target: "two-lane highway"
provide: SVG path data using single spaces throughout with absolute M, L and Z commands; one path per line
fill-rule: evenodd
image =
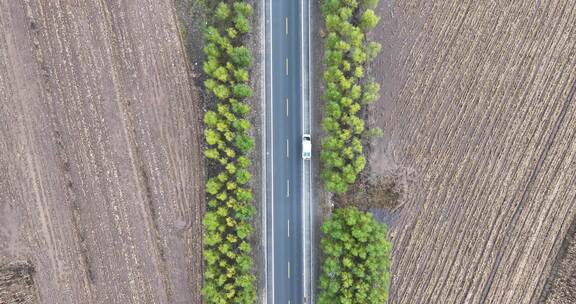
M 267 0 L 268 9 L 266 26 L 267 46 L 267 131 L 267 196 L 267 235 L 268 260 L 267 275 L 268 303 L 290 303 L 295 304 L 304 303 L 303 278 L 303 251 L 302 194 L 302 165 L 301 148 L 302 126 L 302 83 L 301 2 L 294 0 Z

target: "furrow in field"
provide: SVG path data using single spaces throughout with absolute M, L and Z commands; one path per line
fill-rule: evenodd
M 570 169 L 575 148 L 569 143 L 575 132 L 571 121 L 575 110 L 567 98 L 575 78 L 574 4 L 561 0 L 542 2 L 514 1 L 506 4 L 486 1 L 465 2 L 437 1 L 432 4 L 414 1 L 388 5 L 381 10 L 385 22 L 393 29 L 383 29 L 375 35 L 383 42 L 385 55 L 372 66 L 376 70 L 385 70 L 379 79 L 383 82 L 383 101 L 373 107 L 372 121 L 384 129 L 385 136 L 371 154 L 372 168 L 379 168 L 378 154 L 392 155 L 397 162 L 416 170 L 418 177 L 413 193 L 408 194 L 392 234 L 395 239 L 392 303 L 433 302 L 456 303 L 520 303 L 537 299 L 560 243 L 554 236 L 565 234 L 573 214 L 567 211 L 574 207 L 570 189 L 574 182 L 571 176 L 562 172 Z

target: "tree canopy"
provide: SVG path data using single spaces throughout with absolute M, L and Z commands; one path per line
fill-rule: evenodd
M 366 32 L 372 29 L 377 25 L 379 18 L 373 10 L 378 5 L 378 0 L 324 0 L 321 8 L 328 33 L 325 39 L 325 56 L 324 61 L 326 68 L 323 74 L 324 82 L 326 88 L 324 98 L 326 102 L 324 117 L 322 123 L 326 136 L 321 144 L 321 152 L 322 170 L 321 174 L 326 190 L 338 194 L 346 193 L 350 185 L 354 184 L 359 174 L 365 166 L 365 160 L 361 143 L 362 136 L 365 132 L 365 121 L 361 118 L 363 106 L 379 99 L 379 85 L 373 82 L 365 82 L 366 72 L 365 64 L 376 57 L 383 47 L 379 43 L 366 40 Z M 341 154 L 343 147 L 353 147 L 344 150 L 343 158 Z
M 254 140 L 249 134 L 252 127 L 247 118 L 250 108 L 245 101 L 253 95 L 249 82 L 249 69 L 252 63 L 252 53 L 243 43 L 243 36 L 251 31 L 249 18 L 252 13 L 252 6 L 241 0 L 219 2 L 215 6 L 213 23 L 206 27 L 204 52 L 206 56 L 203 68 L 206 77 L 205 88 L 212 98 L 208 104 L 209 110 L 204 114 L 206 148 L 204 152 L 209 169 L 206 190 L 208 204 L 204 218 L 203 255 L 205 263 L 203 292 L 205 303 L 223 304 L 232 303 L 243 304 L 254 303 L 256 299 L 255 277 L 252 272 L 253 263 L 250 254 L 251 248 L 247 240 L 253 230 L 250 220 L 254 213 L 252 190 L 247 187 L 251 178 L 249 170 L 250 161 L 246 155 L 254 148 Z
M 390 267 L 391 244 L 387 239 L 387 226 L 377 222 L 370 213 L 363 212 L 353 207 L 338 208 L 327 221 L 323 222 L 322 229 L 321 247 L 323 260 L 319 283 L 318 304 L 382 304 L 387 302 L 390 279 L 389 271 Z

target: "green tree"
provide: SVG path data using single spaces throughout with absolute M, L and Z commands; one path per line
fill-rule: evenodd
M 364 32 L 366 32 L 373 29 L 377 24 L 378 23 L 380 18 L 378 17 L 372 9 L 368 9 L 364 11 L 365 12 L 361 15 L 360 22 L 360 29 L 361 27 Z
M 325 186 L 327 190 L 334 193 L 339 194 L 345 193 L 348 189 L 347 185 L 342 178 L 342 177 L 338 172 L 334 171 L 324 171 L 323 178 L 325 182 Z
M 337 120 L 336 119 L 329 116 L 323 119 L 322 124 L 323 128 L 328 132 L 333 132 L 339 129 L 340 126 L 339 125 Z
M 248 168 L 251 164 L 251 162 L 248 158 L 244 156 L 240 156 L 237 161 L 240 168 L 244 168 L 244 169 Z
M 361 7 L 365 9 L 372 9 L 372 10 L 376 8 L 379 2 L 379 0 L 361 0 Z
M 236 167 L 233 163 L 230 163 L 225 166 L 226 170 L 229 174 L 235 174 L 237 172 L 237 168 Z
M 321 9 L 323 15 L 334 14 L 342 7 L 340 0 L 325 0 L 322 2 Z
M 213 77 L 214 71 L 220 67 L 220 65 L 216 57 L 209 57 L 207 61 L 203 64 L 203 69 L 206 74 Z
M 341 111 L 340 107 L 338 103 L 333 101 L 331 101 L 327 103 L 326 107 L 326 111 L 327 115 L 333 118 L 338 119 L 341 115 Z
M 247 71 L 244 69 L 238 69 L 234 71 L 234 75 L 235 79 L 239 82 L 246 82 L 249 80 L 249 76 L 248 71 Z
M 354 70 L 354 74 L 353 74 L 355 78 L 362 78 L 364 75 L 364 68 L 361 66 L 356 66 Z
M 341 41 L 341 38 L 337 33 L 333 32 L 329 32 L 325 39 L 325 45 L 327 49 L 327 50 L 331 50 L 335 49 L 335 44 L 336 46 L 337 42 Z
M 209 127 L 215 127 L 219 120 L 218 121 L 218 116 L 215 112 L 211 111 L 209 111 L 205 113 L 204 118 L 204 123 Z
M 241 115 L 245 115 L 249 112 L 250 108 L 247 104 L 243 103 L 236 103 L 236 104 L 232 106 L 232 110 L 236 113 Z
M 373 41 L 371 41 L 367 43 L 365 47 L 365 51 L 368 60 L 373 60 L 380 52 L 382 48 L 382 46 L 380 43 Z
M 230 9 L 228 5 L 224 2 L 220 2 L 217 6 L 215 12 L 215 16 L 219 21 L 223 21 L 227 19 L 230 15 Z
M 241 188 L 239 188 L 236 193 L 236 196 L 239 201 L 246 202 L 252 201 L 253 197 L 251 191 L 247 189 Z
M 241 47 L 235 47 L 231 49 L 229 55 L 233 63 L 237 65 L 241 68 L 246 68 L 250 66 L 252 62 L 252 56 L 250 51 L 245 47 L 243 46 L 239 46 Z
M 248 20 L 245 16 L 239 14 L 239 15 L 236 16 L 234 20 L 234 25 L 235 27 L 238 31 L 239 32 L 243 34 L 249 33 L 251 30 L 250 22 Z
M 240 15 L 242 15 L 246 17 L 251 16 L 253 12 L 253 9 L 251 5 L 247 3 L 238 1 L 234 3 L 234 8 L 236 13 Z
M 206 185 L 206 192 L 207 192 L 213 195 L 217 194 L 220 189 L 221 189 L 222 185 L 219 181 L 213 178 L 209 179 Z
M 366 161 L 364 157 L 362 156 L 358 156 L 354 162 L 354 168 L 356 173 L 359 173 L 364 170 L 366 163 Z
M 353 10 L 349 7 L 343 7 L 339 9 L 338 12 L 339 17 L 343 20 L 349 20 L 353 15 Z
M 246 203 L 242 204 L 238 204 L 238 208 L 236 212 L 236 217 L 240 220 L 247 220 L 253 216 L 255 212 L 255 208 L 251 205 Z M 249 201 L 251 200 L 247 200 L 245 201 Z
M 327 65 L 330 66 L 337 66 L 342 62 L 344 54 L 342 51 L 336 50 L 327 50 L 325 54 L 326 60 L 325 60 Z
M 220 155 L 217 149 L 206 149 L 204 152 L 205 157 L 209 159 L 217 159 L 221 156 Z
M 374 82 L 369 82 L 364 86 L 364 90 L 362 98 L 362 103 L 367 104 L 371 103 L 377 100 L 380 96 L 379 94 L 380 88 L 379 84 L 378 84 Z
M 211 42 L 218 44 L 220 43 L 221 38 L 220 34 L 216 28 L 212 26 L 208 26 L 205 31 L 205 32 L 204 36 L 206 41 Z
M 220 54 L 220 50 L 215 43 L 211 42 L 208 43 L 207 42 L 204 48 L 204 52 L 208 58 L 209 57 L 214 58 L 214 59 L 220 57 L 221 53 Z
M 365 36 L 363 32 L 359 29 L 355 27 L 349 32 L 348 36 L 352 46 L 358 48 L 362 46 Z
M 339 28 L 341 23 L 341 19 L 337 16 L 339 15 L 334 15 L 330 14 L 332 15 L 327 15 L 325 19 L 325 23 L 328 31 L 333 32 L 337 31 Z
M 230 94 L 230 90 L 229 89 L 226 85 L 220 84 L 221 85 L 217 85 L 213 88 L 213 92 L 216 97 L 220 99 L 224 99 L 228 98 Z
M 236 180 L 238 183 L 239 184 L 243 185 L 249 182 L 251 175 L 246 169 L 241 169 L 236 171 Z
M 233 88 L 234 96 L 237 98 L 248 98 L 252 96 L 252 90 L 249 85 L 243 84 L 236 84 Z
M 356 134 L 361 134 L 364 130 L 364 120 L 361 119 L 356 116 L 350 116 L 350 125 L 353 129 L 353 132 Z
M 239 238 L 243 240 L 244 239 L 248 237 L 248 236 L 252 231 L 252 226 L 247 223 L 243 223 L 239 225 L 236 230 L 237 233 Z
M 251 127 L 251 125 L 249 121 L 245 119 L 239 119 L 235 121 L 234 121 L 233 125 L 235 129 L 239 132 L 243 132 L 248 131 Z
M 251 177 L 248 169 L 251 164 L 246 155 L 254 146 L 254 139 L 248 135 L 252 124 L 245 118 L 251 108 L 242 100 L 252 96 L 252 89 L 246 84 L 250 81 L 248 69 L 252 62 L 252 56 L 249 50 L 243 43 L 240 35 L 251 31 L 251 22 L 248 17 L 252 14 L 252 8 L 247 2 L 240 1 L 232 1 L 233 7 L 225 2 L 215 5 L 213 24 L 206 27 L 204 52 L 206 56 L 203 69 L 207 79 L 204 83 L 207 92 L 214 94 L 215 110 L 208 110 L 204 116 L 205 129 L 204 133 L 206 143 L 209 147 L 204 152 L 211 174 L 206 183 L 207 202 L 207 210 L 203 223 L 205 231 L 203 239 L 204 248 L 203 253 L 205 264 L 203 294 L 205 303 L 213 304 L 238 303 L 254 303 L 256 299 L 255 279 L 252 273 L 252 260 L 249 254 L 252 249 L 245 240 L 252 232 L 250 218 L 255 214 L 251 189 L 240 186 L 248 183 Z
M 206 143 L 207 141 L 208 145 L 215 145 L 221 141 L 221 139 L 219 133 L 213 129 L 205 129 L 204 133 L 205 135 Z
M 229 27 L 226 31 L 228 36 L 230 39 L 234 39 L 238 36 L 238 32 L 237 28 L 233 27 Z
M 360 85 L 356 84 L 354 85 L 353 85 L 349 92 L 348 91 L 347 97 L 353 100 L 356 100 L 360 98 L 362 93 L 362 88 Z
M 358 65 L 364 64 L 366 62 L 367 58 L 367 56 L 365 52 L 360 48 L 353 48 L 351 52 L 351 57 L 354 63 Z
M 338 101 L 342 97 L 338 88 L 335 83 L 328 83 L 325 95 L 325 99 L 328 101 Z
M 237 135 L 235 141 L 235 146 L 243 153 L 248 153 L 254 146 L 254 139 L 251 137 L 247 135 Z
M 360 211 L 353 207 L 337 208 L 330 218 L 323 223 L 321 229 L 323 234 L 320 242 L 323 258 L 322 267 L 319 282 L 319 289 L 318 302 L 322 304 L 345 303 L 359 303 L 378 304 L 385 303 L 388 297 L 391 245 L 386 237 L 387 231 L 386 225 L 378 223 L 371 214 Z
M 212 76 L 218 80 L 224 82 L 226 82 L 228 79 L 228 72 L 226 68 L 221 66 L 221 67 L 216 68 L 212 73 Z

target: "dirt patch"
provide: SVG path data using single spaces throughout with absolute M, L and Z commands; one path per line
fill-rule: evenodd
M 546 284 L 540 300 L 541 303 L 555 304 L 563 304 L 576 303 L 576 218 L 572 224 L 570 229 L 565 239 L 564 240 L 550 276 Z
M 383 19 L 372 37 L 383 43 L 383 51 L 369 71 L 382 84 L 382 99 L 369 108 L 369 126 L 382 128 L 385 136 L 373 142 L 369 159 L 371 177 L 386 176 L 391 162 L 400 168 L 413 168 L 415 185 L 404 195 L 404 203 L 396 210 L 391 232 L 394 241 L 392 286 L 390 303 L 538 303 L 576 210 L 576 141 L 576 52 L 576 5 L 573 1 L 559 0 L 542 2 L 526 1 L 415 1 L 382 1 L 379 11 Z
M 201 219 L 203 208 L 203 185 L 200 120 L 201 114 L 198 91 L 191 83 L 177 29 L 173 1 L 130 2 L 120 1 L 0 1 L 0 169 L 3 173 L 0 185 L 0 256 L 29 260 L 35 269 L 34 278 L 40 303 L 200 303 L 201 272 Z
M 333 199 L 336 205 L 341 206 L 352 205 L 366 211 L 370 210 L 382 214 L 387 214 L 392 215 L 397 209 L 401 208 L 406 201 L 405 197 L 407 193 L 411 192 L 416 185 L 418 177 L 413 169 L 406 167 L 399 166 L 392 156 L 385 155 L 381 155 L 376 163 L 377 169 L 373 168 L 370 163 L 366 166 L 366 170 L 360 175 L 357 181 L 348 192 Z M 371 154 L 372 143 L 374 139 L 368 141 L 367 155 Z
M 205 78 L 203 74 L 203 64 L 205 56 L 203 52 L 204 42 L 204 32 L 214 8 L 217 3 L 209 0 L 175 0 L 175 6 L 178 23 L 179 33 L 182 40 L 193 81 L 196 87 L 200 89 L 199 92 L 203 102 L 208 97 L 204 94 L 203 85 Z M 201 103 L 204 107 L 204 102 Z
M 36 292 L 32 276 L 34 269 L 28 262 L 16 262 L 3 264 L 0 259 L 0 303 L 11 304 L 33 304 L 37 303 Z

